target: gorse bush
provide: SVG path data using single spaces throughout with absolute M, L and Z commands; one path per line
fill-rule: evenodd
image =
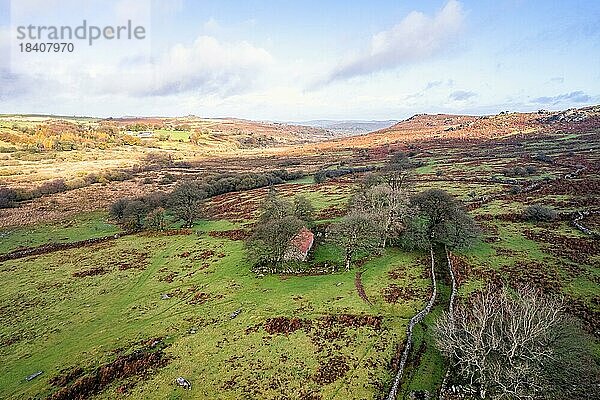
M 524 210 L 523 215 L 526 220 L 534 222 L 549 222 L 555 220 L 557 217 L 557 212 L 550 207 L 544 206 L 540 204 L 535 204 L 530 206 L 529 206 Z

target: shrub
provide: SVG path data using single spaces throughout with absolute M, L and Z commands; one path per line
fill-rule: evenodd
M 160 181 L 161 186 L 162 185 L 166 185 L 172 183 L 176 181 L 176 177 L 173 174 L 169 173 L 165 173 L 162 177 Z
M 97 183 L 98 183 L 100 178 L 98 174 L 94 173 L 90 173 L 84 177 L 84 180 L 87 185 L 91 185 Z
M 315 183 L 322 183 L 326 181 L 327 177 L 325 171 L 318 171 L 318 172 L 314 174 L 314 179 Z
M 510 188 L 510 193 L 514 195 L 518 194 L 522 192 L 522 187 L 518 185 L 512 185 Z
M 552 164 L 554 161 L 551 157 L 542 153 L 539 153 L 534 156 L 533 155 L 533 159 L 539 161 Z
M 70 190 L 81 188 L 86 186 L 85 180 L 80 178 L 76 178 L 66 182 L 69 191 Z
M 314 174 L 314 178 L 316 183 L 320 183 L 324 182 L 328 178 L 334 178 L 356 173 L 361 173 L 374 171 L 376 167 L 369 166 L 364 167 L 342 167 L 335 169 L 325 169 L 318 171 Z
M 138 200 L 132 200 L 128 202 L 123 210 L 123 216 L 121 224 L 128 230 L 138 230 L 143 228 L 144 224 L 144 220 L 147 214 L 147 207 L 142 201 Z
M 537 168 L 534 166 L 528 166 L 524 167 L 520 166 L 516 166 L 514 167 L 510 167 L 505 169 L 503 172 L 505 176 L 514 177 L 523 177 L 531 175 L 533 175 L 537 172 Z
M 17 201 L 18 195 L 17 191 L 13 189 L 5 187 L 0 187 L 0 208 L 8 208 L 13 207 L 16 201 Z
M 115 202 L 110 205 L 109 210 L 109 215 L 114 219 L 121 222 L 124 216 L 124 211 L 128 203 L 128 199 L 119 199 Z
M 557 212 L 553 209 L 549 207 L 538 204 L 534 204 L 526 208 L 523 214 L 525 219 L 529 221 L 538 222 L 549 222 L 555 220 L 557 217 Z
M 158 152 L 153 152 L 147 154 L 144 158 L 144 164 L 150 167 L 165 167 L 173 165 L 174 161 L 172 155 L 170 154 Z
M 68 190 L 68 188 L 64 180 L 65 179 L 56 179 L 51 181 L 43 183 L 44 184 L 40 185 L 36 191 L 41 195 L 45 195 L 59 193 Z

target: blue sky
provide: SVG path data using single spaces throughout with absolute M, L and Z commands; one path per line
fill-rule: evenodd
M 293 1 L 91 0 L 0 0 L 0 113 L 51 113 L 104 116 L 133 115 L 170 115 L 231 116 L 254 119 L 286 120 L 331 119 L 402 119 L 418 112 L 484 114 L 508 110 L 523 111 L 577 107 L 600 103 L 600 2 L 592 0 L 552 1 L 498 0 L 494 1 L 438 0 L 414 1 Z M 79 24 L 83 18 L 100 26 L 115 25 L 127 18 L 148 28 L 148 40 L 137 42 L 101 41 L 91 47 L 77 42 L 74 54 L 18 54 L 15 27 L 22 24 Z

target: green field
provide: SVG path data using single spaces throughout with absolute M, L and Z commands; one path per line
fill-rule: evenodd
M 0 271 L 2 282 L 12 282 L 2 287 L 2 358 L 0 397 L 27 397 L 50 392 L 49 379 L 61 370 L 77 366 L 88 370 L 111 359 L 111 350 L 127 348 L 137 341 L 157 337 L 168 338 L 170 363 L 147 380 L 137 383 L 130 393 L 133 399 L 151 395 L 155 398 L 240 398 L 245 391 L 260 390 L 261 398 L 273 398 L 309 390 L 322 393 L 325 398 L 359 398 L 372 396 L 377 390 L 374 383 L 389 380 L 387 364 L 398 341 L 402 340 L 405 323 L 422 304 L 420 298 L 410 303 L 391 305 L 384 302 L 380 295 L 389 270 L 397 269 L 418 277 L 422 268 L 413 255 L 391 250 L 364 265 L 364 284 L 374 306 L 367 305 L 356 293 L 353 272 L 307 277 L 254 276 L 245 260 L 242 242 L 210 237 L 208 231 L 229 229 L 233 225 L 225 221 L 206 221 L 197 225 L 193 234 L 161 237 L 142 234 L 124 237 L 104 244 L 3 263 Z M 360 314 L 383 316 L 382 329 L 339 327 L 343 339 L 328 342 L 322 349 L 317 349 L 319 330 L 315 327 L 325 315 Z M 329 351 L 342 345 L 342 352 L 350 369 L 341 379 L 322 386 L 311 380 L 319 366 L 327 362 Z M 268 317 L 296 316 L 313 322 L 314 329 L 297 331 L 289 335 L 268 335 L 261 326 Z M 190 392 L 178 390 L 172 383 L 177 376 L 186 376 L 194 385 Z M 74 277 L 72 273 L 102 267 L 105 271 L 97 276 Z M 39 370 L 45 373 L 30 383 L 23 378 Z M 118 385 L 113 385 L 99 397 L 112 398 Z M 236 387 L 223 391 L 222 386 L 231 379 L 237 380 Z M 80 232 L 63 232 L 64 236 L 75 240 Z M 198 293 L 203 293 L 201 304 L 191 304 Z M 100 220 L 85 227 L 91 232 L 100 224 Z M 242 310 L 237 318 L 231 319 L 229 314 L 238 309 Z M 255 326 L 256 330 L 246 334 L 246 328 Z M 164 300 L 160 296 L 167 293 L 171 298 Z M 36 231 L 41 235 L 48 226 Z M 427 288 L 427 279 L 420 284 Z

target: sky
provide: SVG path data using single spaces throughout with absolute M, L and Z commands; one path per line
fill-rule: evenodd
M 491 114 L 506 111 L 557 110 L 600 103 L 600 0 L 551 1 L 501 0 L 342 1 L 228 0 L 0 0 L 0 113 L 32 113 L 97 116 L 173 116 L 234 117 L 261 120 L 296 121 L 319 119 L 403 119 L 418 113 Z M 75 40 L 73 53 L 21 53 L 19 44 L 36 43 L 34 39 L 19 40 L 17 26 L 80 26 L 84 19 L 93 26 L 121 26 L 131 19 L 133 26 L 143 26 L 146 34 L 143 40 L 97 40 L 90 46 L 86 40 Z

